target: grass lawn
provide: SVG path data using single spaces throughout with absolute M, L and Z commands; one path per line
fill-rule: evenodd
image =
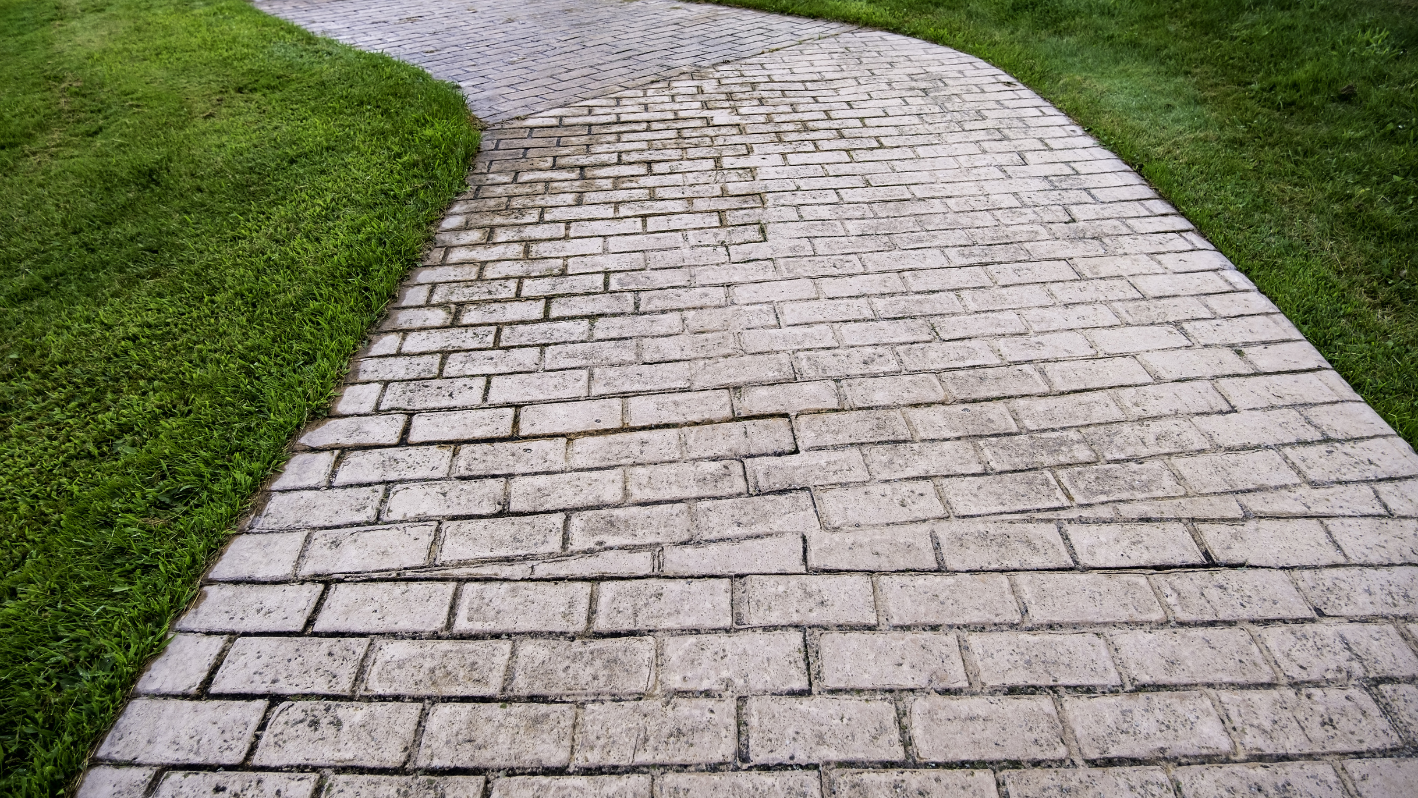
M 478 137 L 457 90 L 407 65 L 326 42 L 233 0 L 0 0 L 0 658 L 0 795 L 49 795 L 64 791 L 174 615 L 191 596 L 197 577 L 259 484 L 283 459 L 284 448 L 302 421 L 325 406 L 350 356 L 430 234 L 430 226 L 460 187 Z
M 964 50 L 1010 72 L 1077 120 L 1105 145 L 1134 165 L 1279 306 L 1368 401 L 1412 443 L 1418 443 L 1418 46 L 1418 0 L 832 0 L 716 0 L 725 4 L 837 20 L 889 30 Z

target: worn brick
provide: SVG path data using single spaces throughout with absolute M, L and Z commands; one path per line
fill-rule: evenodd
M 1244 630 L 1232 628 L 1186 629 L 1116 632 L 1108 635 L 1119 663 L 1132 680 L 1139 685 L 1185 685 L 1214 683 L 1251 684 L 1273 682 L 1276 678 L 1256 644 Z
M 583 710 L 572 761 L 578 766 L 627 766 L 661 764 L 708 764 L 732 761 L 736 747 L 735 707 L 731 700 L 692 698 L 678 698 L 665 701 L 653 700 L 630 702 L 588 704 Z
M 601 583 L 596 604 L 594 627 L 599 631 L 699 629 L 725 628 L 731 625 L 730 585 L 727 579 L 653 579 Z
M 570 760 L 575 707 L 563 704 L 449 704 L 434 704 L 430 711 L 415 761 L 418 766 L 434 769 L 473 767 L 480 768 L 514 768 L 565 767 Z
M 1174 617 L 1183 622 L 1228 621 L 1304 618 L 1313 617 L 1312 611 L 1284 573 L 1258 570 L 1237 570 L 1233 571 L 1199 571 L 1158 575 L 1153 579 Z
M 363 639 L 281 638 L 243 637 L 235 641 L 214 678 L 210 689 L 213 694 L 310 694 L 345 695 L 352 692 L 361 661 L 369 643 Z
M 347 766 L 357 764 L 364 767 L 389 768 L 401 766 L 410 754 L 422 708 L 419 704 L 302 701 L 282 704 L 273 711 L 252 761 L 256 766 L 275 767 L 295 765 L 312 766 Z
M 1008 760 L 1021 761 L 1046 761 L 1063 759 L 1069 754 L 1062 737 L 1062 728 L 1052 700 L 1044 696 L 996 697 L 959 697 L 929 696 L 915 699 L 910 705 L 909 720 L 916 754 L 922 761 L 937 762 Z
M 137 698 L 130 702 L 113 726 L 95 755 L 101 761 L 147 764 L 185 764 L 236 765 L 244 760 L 266 708 L 266 701 L 187 701 L 164 699 Z
M 655 655 L 654 641 L 649 638 L 617 638 L 605 640 L 524 640 L 518 646 L 508 690 L 511 695 L 560 697 L 599 696 L 631 696 L 644 694 L 650 689 Z
M 500 640 L 475 641 L 414 640 L 387 640 L 377 644 L 362 690 L 377 695 L 440 696 L 494 696 L 500 692 L 504 675 L 511 655 L 512 642 Z
M 752 761 L 764 763 L 808 763 L 830 761 L 888 761 L 902 758 L 904 754 L 892 703 L 881 700 L 813 696 L 809 697 L 757 697 L 749 699 L 746 709 L 750 757 Z
M 161 655 L 149 664 L 139 680 L 135 689 L 139 694 L 154 695 L 193 695 L 197 693 L 225 647 L 228 638 L 221 636 L 178 634 L 169 639 Z
M 565 582 L 559 583 L 481 582 L 464 585 L 453 623 L 453 631 L 461 633 L 555 632 L 567 633 L 583 631 L 586 627 L 592 586 L 586 582 Z
M 1388 749 L 1401 744 L 1400 738 L 1384 718 L 1378 707 L 1366 693 L 1355 689 L 1315 688 L 1283 689 L 1261 691 L 1218 691 L 1217 698 L 1236 733 L 1237 750 L 1245 754 L 1290 754 L 1350 752 Z
M 821 675 L 819 685 L 829 689 L 945 689 L 966 687 L 967 681 L 955 635 L 915 632 L 875 632 L 871 633 L 831 633 L 822 635 L 818 643 Z
M 453 583 L 432 582 L 388 583 L 370 582 L 339 584 L 332 586 L 313 628 L 318 632 L 378 633 L 427 632 L 438 631 L 445 627 L 455 588 Z
M 1232 745 L 1220 718 L 1205 694 L 1193 692 L 1145 693 L 1110 696 L 1068 696 L 1064 698 L 1065 710 L 1084 759 L 1172 757 L 1223 755 L 1231 752 Z
M 795 632 L 744 632 L 731 634 L 670 637 L 664 643 L 661 679 L 665 689 L 676 691 L 746 694 L 800 692 L 809 689 L 802 635 Z

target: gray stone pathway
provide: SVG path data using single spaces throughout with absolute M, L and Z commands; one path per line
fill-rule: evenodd
M 568 102 L 520 98 L 530 115 L 489 129 L 468 187 L 384 324 L 357 359 L 331 418 L 306 430 L 291 462 L 207 577 L 202 594 L 98 751 L 83 796 L 791 798 L 829 796 L 1411 797 L 1418 768 L 1418 459 L 1255 288 L 1126 166 L 1037 96 L 974 57 L 898 36 L 779 18 L 771 35 L 800 43 L 746 57 L 704 46 L 700 69 Z M 749 30 L 773 18 L 747 12 L 586 0 L 578 10 L 634 53 L 655 49 L 674 14 L 713 14 L 720 28 Z M 318 12 L 348 42 L 379 42 L 378 4 L 348 0 L 279 8 L 295 18 Z M 471 65 L 502 42 L 503 28 L 443 27 Z M 562 5 L 527 2 L 527 19 L 554 19 Z M 414 12 L 387 4 L 385 20 Z

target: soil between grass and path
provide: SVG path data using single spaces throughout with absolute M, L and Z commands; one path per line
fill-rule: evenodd
M 457 92 L 412 67 L 321 40 L 236 2 L 22 0 L 0 10 L 0 320 L 0 668 L 0 791 L 20 795 L 56 794 L 68 785 L 251 494 L 284 458 L 285 446 L 304 420 L 323 410 L 350 357 L 461 183 L 478 138 Z M 1412 53 L 1418 26 L 1413 2 L 1114 3 L 1103 0 L 979 0 L 929 3 L 906 0 L 732 0 L 730 4 L 869 25 L 956 47 L 1004 68 L 1063 109 L 1142 172 L 1273 299 L 1352 383 L 1410 442 L 1418 438 L 1418 327 L 1412 261 L 1418 238 L 1418 73 Z
M 57 795 L 77 774 L 92 744 L 112 720 L 144 662 L 161 647 L 167 625 L 193 594 L 198 577 L 261 482 L 284 460 L 287 443 L 305 420 L 326 407 L 350 357 L 431 234 L 431 226 L 461 187 L 479 136 L 458 91 L 414 67 L 323 40 L 236 0 L 17 0 L 0 5 L 0 387 L 0 765 L 0 794 Z

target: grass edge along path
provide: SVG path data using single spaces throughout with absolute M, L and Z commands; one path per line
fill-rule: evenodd
M 1418 117 L 1418 3 L 1413 0 L 1198 0 L 1181 4 L 1142 0 L 698 0 L 706 2 L 837 21 L 894 32 L 959 49 L 1006 71 L 1061 109 L 1138 171 L 1270 297 L 1348 381 L 1411 444 L 1418 444 Z
M 414 67 L 323 40 L 237 0 L 8 0 L 0 9 L 0 235 L 0 795 L 51 796 L 71 788 L 86 755 L 114 717 L 143 663 L 161 647 L 168 624 L 192 597 L 198 577 L 261 483 L 285 460 L 287 443 L 305 421 L 324 410 L 351 357 L 431 235 L 431 227 L 461 188 L 479 136 L 459 91 Z

